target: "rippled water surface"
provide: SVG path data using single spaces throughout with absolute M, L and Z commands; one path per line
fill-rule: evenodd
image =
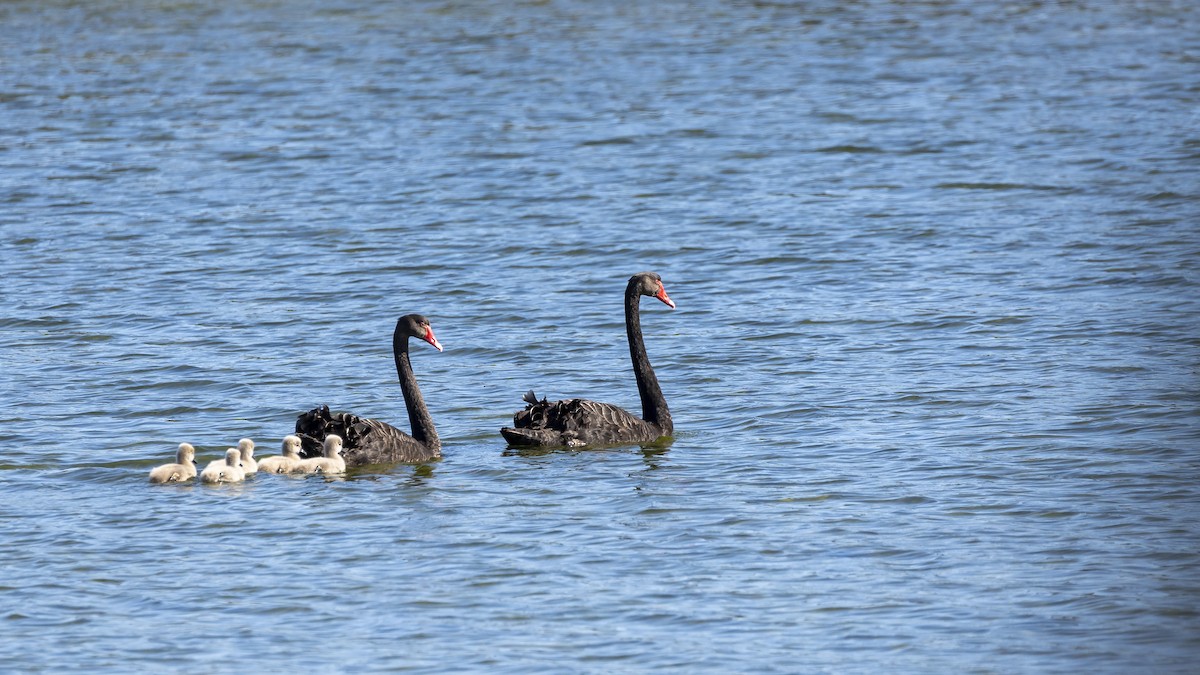
M 1200 114 L 1200 9 L 1192 2 L 710 2 L 22 1 L 0 3 L 0 419 L 1 662 L 14 671 L 195 671 L 766 672 L 1190 672 L 1200 656 Z M 189 440 L 206 462 L 246 435 L 271 455 L 299 412 L 320 403 L 407 425 L 389 349 L 397 315 L 426 313 L 447 351 L 414 345 L 413 364 L 444 443 L 443 461 L 326 479 L 259 476 L 240 486 L 148 486 L 145 474 Z M 678 429 L 669 446 L 530 453 L 507 449 L 498 434 L 530 387 L 549 397 L 587 396 L 640 410 L 624 342 L 620 295 L 630 274 L 657 270 L 679 309 L 646 300 L 641 323 Z

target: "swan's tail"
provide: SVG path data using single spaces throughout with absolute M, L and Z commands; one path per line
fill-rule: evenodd
M 547 411 L 557 404 L 551 404 L 545 397 L 539 402 L 534 391 L 530 389 L 521 399 L 527 403 L 526 409 L 515 412 L 513 427 L 520 429 L 541 429 L 546 428 Z

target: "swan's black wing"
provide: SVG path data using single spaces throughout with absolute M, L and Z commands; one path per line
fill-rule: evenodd
M 323 444 L 327 435 L 334 434 L 342 437 L 344 449 L 349 447 L 358 440 L 352 437 L 354 424 L 361 418 L 343 413 L 331 413 L 328 406 L 322 405 L 298 416 L 295 427 L 295 433 L 301 440 L 300 456 L 304 458 L 321 457 L 323 453 Z
M 440 457 L 440 451 L 430 448 L 399 429 L 383 421 L 361 417 L 347 412 L 331 413 L 327 406 L 321 406 L 298 416 L 296 424 L 296 435 L 300 437 L 302 444 L 301 457 L 322 457 L 324 438 L 331 433 L 343 437 L 343 448 L 342 455 L 348 466 L 427 461 Z
M 433 448 L 415 439 L 410 435 L 382 421 L 371 419 L 360 418 L 354 427 L 359 439 L 351 452 L 342 452 L 348 465 L 358 466 L 370 464 L 383 464 L 400 462 L 409 463 L 430 461 L 441 457 L 440 449 Z
M 531 390 L 523 398 L 528 404 L 525 409 L 515 414 L 513 428 L 502 428 L 501 433 L 511 445 L 524 446 L 557 447 L 597 446 L 654 441 L 662 435 L 661 429 L 614 405 L 585 399 L 572 399 L 550 402 L 544 398 L 539 402 Z

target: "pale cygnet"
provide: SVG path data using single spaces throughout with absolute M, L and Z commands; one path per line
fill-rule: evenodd
M 220 458 L 209 462 L 201 473 L 202 474 L 210 469 L 214 469 L 218 471 L 226 465 L 226 461 L 229 455 L 229 450 L 237 450 L 234 448 L 227 448 L 224 455 Z M 239 452 L 238 460 L 238 464 L 240 464 L 240 454 Z
M 200 481 L 207 483 L 240 482 L 245 479 L 245 474 L 240 465 L 240 451 L 236 448 L 228 448 L 224 459 L 211 462 L 200 474 Z
M 297 471 L 303 473 L 322 473 L 329 474 L 344 473 L 346 466 L 345 459 L 340 455 L 343 444 L 341 436 L 330 434 L 324 439 L 324 457 L 304 459 L 300 461 Z
M 258 464 L 258 471 L 268 473 L 289 473 L 295 471 L 302 460 L 299 455 L 301 447 L 301 441 L 299 437 L 294 435 L 289 435 L 283 438 L 282 447 L 282 455 L 266 457 Z
M 162 465 L 152 469 L 149 475 L 150 483 L 157 483 L 180 482 L 194 478 L 197 474 L 194 457 L 195 449 L 191 444 L 181 443 L 178 447 L 176 458 L 176 463 Z
M 258 469 L 258 463 L 254 460 L 253 455 L 255 444 L 250 438 L 243 438 L 239 440 L 238 447 L 240 454 L 241 466 L 245 474 L 257 473 Z

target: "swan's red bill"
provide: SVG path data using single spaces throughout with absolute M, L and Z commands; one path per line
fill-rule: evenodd
M 655 296 L 659 300 L 673 309 L 676 307 L 675 303 L 669 298 L 661 281 L 658 283 L 659 289 Z
M 426 327 L 426 331 L 423 337 L 424 340 L 439 350 L 439 352 L 443 351 L 443 347 L 436 338 L 431 327 Z

